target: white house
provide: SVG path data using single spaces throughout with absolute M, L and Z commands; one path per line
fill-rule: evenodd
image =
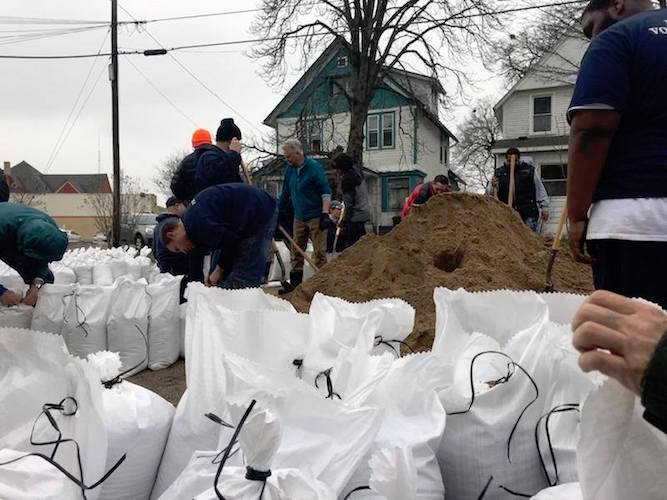
M 457 139 L 438 118 L 438 104 L 445 91 L 439 81 L 433 77 L 394 69 L 376 90 L 366 119 L 363 164 L 369 191 L 372 222 L 376 230 L 381 233 L 392 228 L 392 218 L 399 215 L 405 198 L 416 185 L 439 174 L 448 175 L 450 141 Z M 327 168 L 327 158 L 337 147 L 346 148 L 350 123 L 350 115 L 347 101 L 340 91 L 341 87 L 347 88 L 351 70 L 346 43 L 340 39 L 333 42 L 316 60 L 263 122 L 276 131 L 276 154 L 280 153 L 280 143 L 290 137 L 298 137 L 303 143 L 308 154 L 321 158 Z M 260 185 L 262 177 L 273 179 L 275 187 L 281 175 L 283 163 L 274 161 L 253 174 Z M 452 181 L 461 181 L 452 173 Z
M 566 184 L 569 126 L 566 119 L 566 112 L 572 96 L 576 77 L 576 70 L 587 47 L 587 41 L 575 38 L 565 38 L 553 50 L 542 58 L 533 70 L 513 86 L 493 108 L 500 124 L 504 139 L 497 141 L 492 149 L 498 166 L 503 163 L 506 150 L 512 146 L 520 148 L 522 159 L 531 158 L 542 179 L 550 198 L 551 218 L 542 231 L 546 234 L 554 234 L 562 210 L 566 192 Z

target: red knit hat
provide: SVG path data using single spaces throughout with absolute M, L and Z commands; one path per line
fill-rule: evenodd
M 192 138 L 192 147 L 195 148 L 203 144 L 211 144 L 212 140 L 209 131 L 202 129 L 198 129 L 193 132 Z

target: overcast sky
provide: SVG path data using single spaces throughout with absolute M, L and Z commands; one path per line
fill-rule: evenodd
M 261 123 L 299 76 L 292 73 L 284 88 L 270 88 L 258 74 L 259 63 L 246 56 L 249 44 L 175 52 L 174 56 L 237 112 L 232 111 L 199 84 L 169 56 L 147 57 L 140 55 L 119 57 L 121 167 L 125 173 L 141 179 L 147 190 L 155 191 L 152 181 L 156 168 L 165 157 L 180 150 L 188 150 L 191 133 L 196 126 L 207 128 L 214 134 L 221 117 L 233 116 L 245 134 L 258 136 L 270 130 Z M 0 60 L 0 147 L 2 159 L 17 163 L 23 159 L 43 172 L 58 173 L 93 173 L 98 171 L 98 142 L 101 154 L 101 172 L 111 173 L 111 93 L 106 68 L 109 58 L 53 60 Z M 181 45 L 253 38 L 249 29 L 254 13 L 149 24 L 149 32 L 166 47 Z M 105 29 L 16 43 L 15 30 L 44 30 L 70 27 L 3 24 L 0 28 L 0 54 L 55 54 L 96 53 L 104 41 L 103 52 L 109 52 L 110 40 Z M 101 21 L 110 19 L 110 2 L 106 0 L 2 0 L 0 16 L 11 16 Z M 121 0 L 122 6 L 138 19 L 146 19 L 256 8 L 258 1 L 205 0 L 175 1 Z M 125 26 L 119 31 L 119 49 L 157 48 L 156 43 L 144 32 Z M 474 65 L 474 77 L 483 82 L 479 94 L 500 98 L 504 89 L 501 79 L 491 79 L 480 65 Z M 78 118 L 54 159 L 48 161 L 89 71 L 90 77 L 70 123 L 78 113 Z M 442 118 L 454 131 L 465 112 L 465 108 L 460 107 Z M 186 117 L 175 109 L 133 67 L 132 62 Z M 130 20 L 129 16 L 119 8 L 119 20 Z M 89 95 L 89 99 L 82 109 L 82 102 Z

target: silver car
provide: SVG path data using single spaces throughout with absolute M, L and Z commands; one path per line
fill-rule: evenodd
M 152 246 L 154 228 L 156 224 L 156 219 L 157 215 L 152 213 L 139 213 L 135 214 L 130 214 L 124 217 L 121 224 L 121 236 L 120 234 L 121 243 L 133 244 L 138 248 L 145 246 Z

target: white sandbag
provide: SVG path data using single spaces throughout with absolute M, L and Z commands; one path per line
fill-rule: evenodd
M 187 303 L 184 303 L 179 306 L 179 358 L 185 358 L 185 339 L 186 321 Z
M 0 305 L 0 327 L 20 328 L 29 329 L 31 324 L 34 308 L 24 304 L 19 304 L 14 306 L 6 306 Z
M 84 358 L 89 354 L 107 349 L 107 313 L 112 293 L 112 287 L 101 287 L 93 285 L 79 285 L 65 307 L 62 334 L 69 350 L 72 354 Z
M 89 264 L 80 264 L 75 266 L 73 269 L 76 275 L 77 281 L 80 285 L 93 285 L 93 266 Z
M 0 261 L 0 283 L 6 288 L 17 293 L 22 293 L 27 290 L 27 286 L 17 271 L 5 264 L 4 262 Z
M 120 354 L 123 372 L 127 372 L 125 376 L 130 376 L 145 369 L 148 363 L 148 315 L 150 308 L 150 301 L 145 280 L 136 281 L 128 277 L 120 277 L 115 284 L 112 293 L 107 323 L 107 332 L 108 350 Z
M 113 285 L 114 281 L 113 273 L 109 262 L 95 264 L 92 271 L 93 281 L 94 284 L 100 286 L 109 286 Z
M 291 261 L 290 250 L 283 242 L 277 241 L 276 245 L 284 266 L 285 268 L 285 278 L 289 281 L 291 266 Z M 280 280 L 283 278 L 281 268 L 279 264 L 277 256 L 273 253 L 273 259 L 268 278 L 268 282 Z
M 140 271 L 140 278 L 148 279 L 151 273 L 151 269 L 153 265 L 150 259 L 146 256 L 142 256 L 135 257 L 135 262 L 139 265 Z
M 30 328 L 33 330 L 57 334 L 61 334 L 64 322 L 65 311 L 77 287 L 75 284 L 45 284 L 39 291 L 37 302 L 34 309 Z
M 63 285 L 73 284 L 76 283 L 76 274 L 73 269 L 67 266 L 63 265 L 57 265 L 52 264 L 51 269 L 54 276 L 54 284 Z
M 123 454 L 127 454 L 127 458 L 108 480 L 102 486 L 102 498 L 118 500 L 131 500 L 148 499 L 154 483 L 167 439 L 174 411 L 173 405 L 149 390 L 124 380 L 123 382 L 103 391 L 102 398 L 104 412 L 103 416 L 108 436 L 107 468 L 114 464 Z
M 574 318 L 576 312 L 586 299 L 585 295 L 566 293 L 543 293 L 538 295 L 547 305 L 549 312 L 549 320 L 558 324 L 571 324 Z
M 148 330 L 149 350 L 148 367 L 152 370 L 158 370 L 166 368 L 176 362 L 179 356 L 180 340 L 179 336 L 180 330 L 180 316 L 179 311 L 180 287 L 182 276 L 166 275 L 161 282 L 148 285 L 146 289 L 150 299 L 149 325 Z
M 371 470 L 371 474 L 369 482 L 370 491 L 380 495 L 385 500 L 397 500 L 417 498 L 417 470 L 415 466 L 411 450 L 406 447 L 393 447 L 378 450 L 372 457 L 369 463 Z
M 114 281 L 120 277 L 125 275 L 128 273 L 127 269 L 127 265 L 126 261 L 118 258 L 112 259 L 109 263 L 112 272 L 112 276 Z
M 29 456 L 17 461 L 6 465 L 0 465 L 0 496 L 4 500 L 57 500 L 81 498 L 81 490 L 59 470 L 48 462 L 39 457 Z M 25 456 L 25 452 L 5 448 L 0 450 L 0 464 Z
M 583 500 L 580 484 L 575 482 L 573 483 L 566 483 L 545 489 L 541 491 L 530 499 L 532 500 Z
M 590 394 L 582 409 L 581 436 L 577 450 L 577 454 L 580 483 L 584 498 L 588 500 L 618 500 L 632 499 L 653 500 L 664 499 L 667 488 L 667 476 L 665 470 L 667 451 L 667 435 L 647 422 L 642 418 L 643 410 L 639 398 L 611 378 L 602 387 Z
M 190 283 L 186 293 L 188 298 L 185 340 L 187 390 L 179 402 L 152 498 L 157 498 L 182 472 L 192 454 L 198 450 L 214 450 L 218 443 L 219 426 L 202 416 L 226 400 L 225 374 L 220 355 L 227 350 L 232 350 L 246 356 L 253 356 L 272 366 L 288 366 L 291 370 L 293 360 L 303 356 L 308 333 L 309 319 L 307 315 L 298 314 L 288 302 L 267 295 L 259 289 L 229 290 L 207 288 L 198 283 Z
M 336 498 L 332 490 L 326 485 L 298 469 L 281 469 L 273 466 L 276 453 L 281 443 L 281 424 L 277 417 L 269 411 L 256 406 L 243 423 L 242 416 L 246 410 L 246 406 L 231 405 L 232 420 L 237 427 L 243 424 L 238 438 L 240 447 L 244 455 L 246 467 L 225 467 L 217 487 L 230 500 L 241 500 L 261 497 L 266 500 L 281 500 L 287 498 L 315 500 L 332 500 Z M 250 470 L 272 473 L 264 481 L 247 479 L 246 474 Z M 194 498 L 198 500 L 217 500 L 218 496 L 213 486 Z
M 104 475 L 107 446 L 106 429 L 101 418 L 101 388 L 91 367 L 85 362 L 69 355 L 65 349 L 62 337 L 50 334 L 14 329 L 0 329 L 0 385 L 3 389 L 0 393 L 0 449 L 7 448 L 23 452 L 51 454 L 53 447 L 31 444 L 30 435 L 34 430 L 34 441 L 41 442 L 57 439 L 57 435 L 54 428 L 42 411 L 45 404 L 64 402 L 64 410 L 54 409 L 50 412 L 60 430 L 63 439 L 71 439 L 77 442 L 86 485 L 91 485 Z M 77 447 L 67 442 L 59 447 L 53 459 L 76 477 L 80 477 Z M 9 484 L 1 480 L 5 487 L 28 488 L 25 497 L 30 499 L 32 484 L 23 482 Z M 98 499 L 100 488 L 87 491 L 87 498 Z M 20 468 L 26 465 L 18 462 Z
M 142 267 L 140 263 L 135 259 L 131 260 L 128 260 L 126 264 L 127 266 L 127 276 L 134 280 L 140 280 L 142 277 Z

